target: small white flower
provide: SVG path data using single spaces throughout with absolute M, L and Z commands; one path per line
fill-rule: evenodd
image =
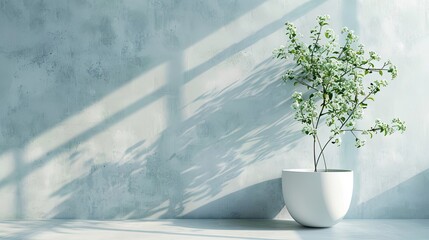
M 299 104 L 298 102 L 294 102 L 292 105 L 293 110 L 294 109 L 298 109 L 300 105 Z
M 302 97 L 302 93 L 300 92 L 295 92 L 292 94 L 292 98 L 297 99 L 301 99 Z

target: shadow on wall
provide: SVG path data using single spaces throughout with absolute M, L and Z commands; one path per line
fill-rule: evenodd
M 18 42 L 12 41 L 0 42 L 0 64 L 5 64 L 1 70 L 5 80 L 0 82 L 1 97 L 6 104 L 0 105 L 0 153 L 11 151 L 14 155 L 15 171 L 0 180 L 0 188 L 10 185 L 16 186 L 16 218 L 26 217 L 26 197 L 22 180 L 56 158 L 63 153 L 73 151 L 82 143 L 165 95 L 171 95 L 170 89 L 162 89 L 140 99 L 106 119 L 35 159 L 24 159 L 22 153 L 26 146 L 43 133 L 122 86 L 138 75 L 143 74 L 170 60 L 173 52 L 183 50 L 265 2 L 260 0 L 251 0 L 244 3 L 233 1 L 187 2 L 179 1 L 164 1 L 124 2 L 113 4 L 98 2 L 77 1 L 65 4 L 57 1 L 13 2 L 7 1 L 0 5 L 0 26 L 6 35 L 15 36 Z M 216 109 L 211 105 L 201 109 L 200 118 L 185 121 L 181 119 L 167 129 L 157 144 L 146 146 L 143 139 L 123 159 L 130 157 L 136 152 L 140 152 L 135 161 L 147 157 L 144 170 L 158 177 L 161 170 L 153 171 L 151 166 L 168 166 L 183 159 L 193 151 L 201 153 L 207 159 L 208 144 L 213 144 L 213 148 L 227 148 L 206 137 L 201 137 L 198 143 L 183 144 L 180 134 L 199 134 L 203 136 L 211 128 L 216 127 L 215 116 L 222 118 L 227 111 L 236 111 L 230 104 L 226 104 L 229 109 Z M 286 20 L 295 20 L 325 1 L 315 0 L 306 2 L 239 42 L 226 49 L 209 61 L 185 74 L 188 81 L 232 55 L 262 39 L 280 28 Z M 142 169 L 141 164 L 93 166 L 92 172 L 96 176 L 102 168 L 112 172 L 112 180 L 124 173 L 137 174 L 133 169 L 126 172 L 125 168 Z M 230 139 L 242 133 L 243 129 L 250 129 L 249 124 L 231 133 Z M 98 212 L 103 206 L 95 202 L 89 212 Z M 213 100 L 221 102 L 228 100 L 225 95 L 218 94 Z M 201 117 L 205 114 L 215 114 L 208 123 Z M 220 159 L 226 160 L 228 155 L 239 155 L 227 151 Z M 239 92 L 239 85 L 224 90 Z M 229 97 L 230 101 L 240 104 L 240 98 Z M 160 195 L 171 195 L 170 190 L 161 190 Z M 88 196 L 90 201 L 107 195 Z M 161 178 L 154 181 L 161 185 L 167 183 Z M 227 164 L 240 169 L 242 163 Z M 232 170 L 225 170 L 224 175 L 233 175 Z M 79 158 L 78 152 L 72 154 L 71 159 Z M 173 149 L 166 154 L 157 150 Z M 266 146 L 263 142 L 261 152 L 267 151 Z M 164 170 L 173 174 L 170 178 L 175 180 L 174 171 Z M 115 171 L 117 167 L 123 169 L 120 174 Z M 145 201 L 159 203 L 158 199 Z M 88 185 L 100 183 L 88 181 Z M 197 126 L 190 127 L 192 120 Z M 177 195 L 176 199 L 188 197 Z M 176 134 L 180 139 L 171 139 Z M 155 159 L 163 159 L 158 164 Z M 111 186 L 119 186 L 114 181 Z M 251 102 L 257 106 L 260 102 Z M 201 168 L 210 168 L 210 164 Z M 178 169 L 187 169 L 181 165 Z
M 90 173 L 69 183 L 51 196 L 56 197 L 66 197 L 66 200 L 53 210 L 54 218 L 93 218 L 97 219 L 158 217 L 165 218 L 181 217 L 186 204 L 197 202 L 207 203 L 219 197 L 224 187 L 243 172 L 244 168 L 256 162 L 270 159 L 280 148 L 293 148 L 294 142 L 302 135 L 291 127 L 293 119 L 290 109 L 290 88 L 279 79 L 284 67 L 284 63 L 276 64 L 269 59 L 256 66 L 252 74 L 247 79 L 235 83 L 217 92 L 208 92 L 200 97 L 206 101 L 193 116 L 181 122 L 168 127 L 154 144 L 147 146 L 144 139 L 127 149 L 119 163 L 111 164 L 92 165 Z M 262 218 L 274 217 L 283 207 L 280 180 L 276 179 L 252 186 L 222 198 L 185 215 L 185 217 Z M 242 205 L 234 211 L 230 207 Z M 267 201 L 273 203 L 268 206 Z
M 3 79 L 0 83 L 0 97 L 3 104 L 0 104 L 0 154 L 10 151 L 14 156 L 15 171 L 0 180 L 0 188 L 13 183 L 16 187 L 16 218 L 25 217 L 26 198 L 22 181 L 27 176 L 56 158 L 61 153 L 72 151 L 83 142 L 101 132 L 164 95 L 168 90 L 153 93 L 128 107 L 97 125 L 92 127 L 35 159 L 24 159 L 23 155 L 26 145 L 48 130 L 56 127 L 65 120 L 129 82 L 137 76 L 146 73 L 170 59 L 172 50 L 185 49 L 201 39 L 262 4 L 263 0 L 248 0 L 244 5 L 234 1 L 226 2 L 167 1 L 124 2 L 108 4 L 102 1 L 74 1 L 65 3 L 56 1 L 4 1 L 0 3 L 0 28 L 9 38 L 0 39 L 0 65 L 5 66 L 0 69 Z M 193 34 L 182 34 L 191 30 Z
M 0 72 L 3 78 L 0 82 L 0 96 L 4 104 L 0 104 L 0 153 L 8 150 L 21 148 L 35 137 L 117 89 L 139 75 L 152 69 L 170 58 L 170 52 L 175 49 L 184 49 L 261 4 L 263 0 L 250 0 L 243 4 L 232 1 L 176 1 L 172 0 L 158 1 L 126 2 L 107 4 L 103 1 L 79 1 L 63 2 L 51 1 L 1 1 L 0 6 L 0 28 L 7 37 L 0 40 Z M 193 34 L 179 34 L 191 31 Z
M 369 216 L 372 218 L 396 218 L 401 219 L 410 217 L 410 212 L 415 213 L 412 218 L 423 218 L 421 219 L 429 218 L 429 168 L 413 177 L 386 191 L 375 197 L 365 202 L 359 204 L 351 209 L 346 217 L 361 218 L 368 218 Z

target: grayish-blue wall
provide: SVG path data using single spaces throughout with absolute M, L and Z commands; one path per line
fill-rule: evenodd
M 354 198 L 348 217 L 356 218 L 429 218 L 429 160 L 424 151 L 427 147 L 429 116 L 426 111 L 429 64 L 429 4 L 424 1 L 265 1 L 261 0 L 183 1 L 160 0 L 142 1 L 22 1 L 0 0 L 0 219 L 33 218 L 91 218 L 100 219 L 196 217 L 263 218 L 286 218 L 281 192 L 280 173 L 282 168 L 312 167 L 310 139 L 303 137 L 293 120 L 289 98 L 292 90 L 278 79 L 286 65 L 272 59 L 271 51 L 284 42 L 283 22 L 293 20 L 302 31 L 308 31 L 319 14 L 330 14 L 334 29 L 339 30 L 344 24 L 355 30 L 368 48 L 375 50 L 398 65 L 399 77 L 380 96 L 367 113 L 368 119 L 361 124 L 370 124 L 376 117 L 389 118 L 399 116 L 408 123 L 407 134 L 385 138 L 377 137 L 362 150 L 353 149 L 353 139 L 345 137 L 343 148 L 329 150 L 329 166 L 336 168 L 353 168 L 356 172 Z

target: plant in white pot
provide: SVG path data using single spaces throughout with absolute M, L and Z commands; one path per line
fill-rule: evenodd
M 364 45 L 358 44 L 358 37 L 350 30 L 344 27 L 341 32 L 344 37 L 344 42 L 340 44 L 333 30 L 329 28 L 329 16 L 317 16 L 318 25 L 310 31 L 311 44 L 305 44 L 302 37 L 292 23 L 286 23 L 287 46 L 283 46 L 274 51 L 275 57 L 285 60 L 293 64 L 281 79 L 287 82 L 292 82 L 297 89 L 292 96 L 295 113 L 295 119 L 302 124 L 302 132 L 312 138 L 313 163 L 314 169 L 285 169 L 282 173 L 283 194 L 286 206 L 292 217 L 302 225 L 313 227 L 328 227 L 337 223 L 344 217 L 348 210 L 352 196 L 353 186 L 353 172 L 349 170 L 329 169 L 324 155 L 326 147 L 330 144 L 341 145 L 341 134 L 348 133 L 354 135 L 356 147 L 360 148 L 365 144 L 364 137 L 372 138 L 373 134 L 380 133 L 388 135 L 397 131 L 402 132 L 406 129 L 404 122 L 396 118 L 387 123 L 377 120 L 374 125 L 368 128 L 358 128 L 355 122 L 363 118 L 363 112 L 369 101 L 374 101 L 374 96 L 389 84 L 384 78 L 387 74 L 390 80 L 397 76 L 397 69 L 390 61 L 382 62 L 380 57 L 373 51 L 366 52 Z M 320 137 L 322 128 L 326 129 L 330 134 L 324 138 Z M 368 75 L 377 75 L 369 79 Z

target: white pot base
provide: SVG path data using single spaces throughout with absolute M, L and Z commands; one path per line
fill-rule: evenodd
M 312 170 L 302 169 L 284 169 L 282 172 L 282 190 L 286 206 L 293 219 L 302 225 L 309 227 L 330 227 L 341 221 L 346 214 L 349 208 L 352 196 L 353 188 L 353 172 L 350 170 L 332 170 L 316 172 Z

